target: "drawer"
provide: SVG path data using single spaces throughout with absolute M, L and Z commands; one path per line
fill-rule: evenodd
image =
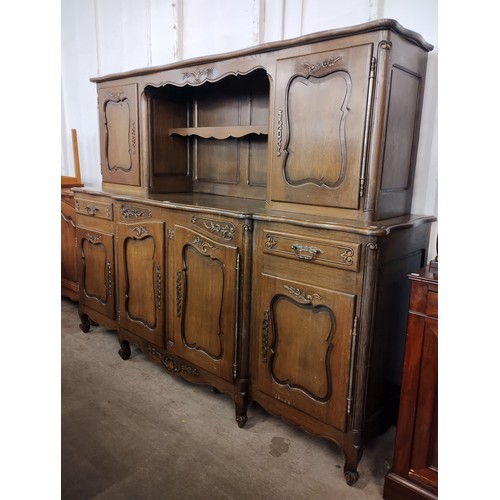
M 316 264 L 348 270 L 356 272 L 359 270 L 361 248 L 361 244 L 357 243 L 349 243 L 333 240 L 328 240 L 305 237 L 298 235 L 264 230 L 264 246 L 263 251 L 267 254 L 280 256 L 305 262 L 313 262 Z
M 84 215 L 88 216 L 113 221 L 113 205 L 111 201 L 105 202 L 95 200 L 81 199 L 77 199 L 75 202 L 75 209 L 78 214 Z

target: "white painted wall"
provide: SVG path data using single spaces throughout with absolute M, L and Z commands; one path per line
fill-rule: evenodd
M 437 68 L 438 64 L 437 29 L 437 0 L 312 0 L 61 0 L 62 154 L 61 175 L 73 175 L 73 162 L 71 144 L 71 128 L 77 128 L 82 178 L 87 185 L 101 183 L 97 113 L 97 99 L 95 85 L 88 80 L 92 77 L 139 68 L 166 64 L 178 60 L 240 49 L 262 43 L 300 36 L 317 31 L 348 26 L 379 18 L 394 18 L 407 28 L 418 32 L 436 47 L 429 57 L 428 72 L 412 212 L 437 215 L 437 117 Z

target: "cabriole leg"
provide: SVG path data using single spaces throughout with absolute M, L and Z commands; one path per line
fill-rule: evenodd
M 120 348 L 118 352 L 118 353 L 123 360 L 126 360 L 130 358 L 131 352 L 130 346 L 128 341 L 124 339 L 119 339 Z

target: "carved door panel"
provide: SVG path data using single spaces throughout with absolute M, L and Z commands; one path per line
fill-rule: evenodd
M 287 59 L 279 60 L 275 101 L 275 141 L 272 153 L 273 165 L 271 172 L 271 200 L 276 201 L 356 209 L 359 205 L 361 179 L 363 175 L 366 150 L 364 143 L 366 126 L 372 45 L 368 44 Z
M 176 299 L 172 313 L 173 323 L 173 339 L 170 343 L 174 352 L 188 361 L 228 381 L 233 381 L 233 365 L 235 358 L 235 339 L 236 335 L 239 273 L 239 247 L 215 241 L 197 232 L 181 226 L 175 226 L 174 247 L 172 258 L 172 287 L 175 291 Z
M 80 296 L 81 303 L 115 320 L 115 295 L 114 272 L 114 235 L 86 229 L 78 226 L 76 228 L 79 276 Z
M 280 401 L 341 430 L 345 430 L 348 403 L 349 371 L 352 332 L 354 321 L 356 295 L 329 290 L 264 274 L 261 279 L 261 309 L 260 355 L 257 364 L 257 383 L 259 390 Z
M 143 222 L 135 224 L 118 223 L 119 256 L 120 310 L 119 322 L 121 326 L 158 346 L 163 348 L 163 333 L 165 316 L 164 277 L 165 253 L 164 222 Z
M 103 181 L 137 186 L 140 185 L 139 158 L 138 115 L 137 84 L 129 84 L 98 90 L 101 157 L 101 168 Z

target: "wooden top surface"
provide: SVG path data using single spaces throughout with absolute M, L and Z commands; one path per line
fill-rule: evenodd
M 352 26 L 318 32 L 286 40 L 271 42 L 240 50 L 179 61 L 167 65 L 142 68 L 125 72 L 106 75 L 92 78 L 89 80 L 96 83 L 134 76 L 146 75 L 151 73 L 212 62 L 261 53 L 313 43 L 360 34 L 369 33 L 377 31 L 391 31 L 399 35 L 423 49 L 427 51 L 432 51 L 434 46 L 428 42 L 418 33 L 403 27 L 399 22 L 393 19 L 380 19 Z
M 140 193 L 128 194 L 118 191 L 104 191 L 98 186 L 86 186 L 82 188 L 74 188 L 73 192 L 109 196 L 118 201 L 123 201 L 133 203 L 144 203 L 148 205 L 186 211 L 201 212 L 232 217 L 242 219 L 246 218 L 261 221 L 289 223 L 300 226 L 343 231 L 371 236 L 383 236 L 395 231 L 422 224 L 430 223 L 436 221 L 436 217 L 412 214 L 369 223 L 352 219 L 339 218 L 273 210 L 267 207 L 265 200 L 259 200 L 199 193 L 170 193 L 160 194 Z

